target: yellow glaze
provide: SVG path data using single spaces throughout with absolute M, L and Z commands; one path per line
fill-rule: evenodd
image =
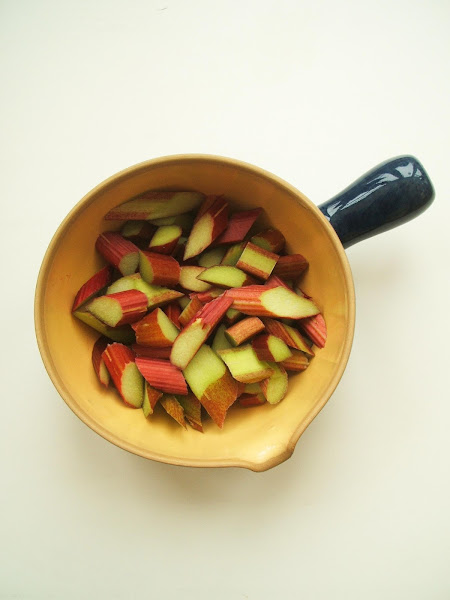
M 39 348 L 47 371 L 59 393 L 72 410 L 92 429 L 114 444 L 143 457 L 172 464 L 205 467 L 237 466 L 263 472 L 290 457 L 301 434 L 326 403 L 341 378 L 349 356 L 353 336 L 355 312 L 353 280 L 345 253 L 335 232 L 317 208 L 304 195 L 282 180 L 261 169 L 233 159 L 203 155 L 176 155 L 148 161 L 120 172 L 99 185 L 79 202 L 60 225 L 47 250 L 38 278 L 35 301 L 35 326 Z M 305 255 L 311 264 L 301 285 L 323 312 L 328 327 L 328 339 L 325 349 L 317 351 L 307 371 L 289 376 L 289 394 L 276 406 L 265 405 L 251 409 L 231 407 L 222 431 L 208 418 L 204 425 L 204 435 L 190 428 L 185 430 L 157 411 L 150 419 L 144 418 L 142 410 L 127 408 L 114 391 L 105 389 L 98 383 L 91 364 L 92 344 L 99 335 L 71 315 L 71 306 L 77 289 L 103 264 L 94 247 L 99 232 L 119 228 L 119 222 L 102 220 L 107 210 L 147 190 L 189 190 L 212 194 L 223 194 L 230 200 L 231 210 L 263 207 L 264 213 L 257 222 L 261 228 L 271 226 L 280 229 L 286 237 L 288 251 Z

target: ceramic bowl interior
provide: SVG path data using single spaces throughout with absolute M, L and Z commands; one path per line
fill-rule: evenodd
M 36 289 L 35 320 L 38 343 L 45 366 L 57 390 L 68 405 L 89 427 L 114 444 L 143 457 L 173 464 L 208 467 L 240 466 L 260 471 L 273 467 L 291 456 L 300 435 L 325 404 L 337 385 L 349 357 L 354 325 L 354 294 L 352 278 L 345 253 L 336 234 L 316 206 L 289 184 L 258 168 L 235 160 L 203 155 L 181 155 L 152 160 L 130 168 L 110 178 L 85 196 L 64 220 L 50 243 L 42 265 Z M 259 221 L 261 227 L 270 225 L 280 229 L 286 235 L 288 252 L 300 252 L 308 258 L 310 266 L 302 282 L 302 288 L 312 296 L 324 314 L 329 332 L 326 347 L 318 352 L 305 372 L 290 376 L 289 392 L 280 404 L 247 409 L 231 407 L 222 431 L 209 419 L 205 421 L 203 434 L 189 428 L 185 431 L 161 412 L 156 411 L 152 418 L 145 419 L 141 410 L 127 408 L 114 391 L 105 389 L 98 383 L 91 365 L 92 344 L 99 335 L 70 315 L 75 292 L 103 264 L 93 248 L 100 231 L 119 228 L 118 222 L 104 221 L 103 217 L 109 209 L 149 189 L 156 190 L 194 190 L 209 194 L 225 194 L 233 210 L 262 206 L 265 214 Z

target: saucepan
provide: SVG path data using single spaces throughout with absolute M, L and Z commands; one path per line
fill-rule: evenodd
M 256 471 L 264 471 L 279 464 L 291 456 L 302 433 L 328 401 L 340 380 L 350 355 L 355 323 L 355 298 L 351 269 L 344 249 L 354 243 L 403 223 L 418 215 L 430 205 L 434 197 L 433 186 L 422 165 L 412 156 L 397 157 L 376 167 L 329 201 L 318 207 L 290 184 L 260 168 L 237 160 L 217 156 L 188 154 L 157 158 L 126 169 L 103 182 L 85 196 L 64 219 L 50 243 L 42 263 L 37 283 L 35 299 L 35 326 L 39 350 L 48 373 L 59 394 L 78 417 L 95 432 L 119 447 L 142 457 L 171 464 L 195 467 L 244 467 Z M 115 393 L 99 385 L 91 365 L 92 345 L 98 334 L 71 316 L 71 307 L 76 290 L 103 265 L 94 249 L 96 239 L 100 232 L 119 226 L 102 218 L 110 209 L 148 190 L 191 190 L 211 194 L 223 194 L 229 201 L 232 209 L 264 208 L 259 226 L 272 226 L 284 232 L 289 253 L 301 253 L 309 260 L 309 267 L 301 282 L 302 290 L 313 298 L 325 318 L 328 334 L 326 346 L 318 351 L 307 369 L 290 377 L 288 394 L 280 404 L 247 408 L 231 407 L 222 430 L 206 418 L 203 434 L 191 428 L 184 429 L 155 411 L 151 419 L 143 418 L 142 411 L 127 408 Z

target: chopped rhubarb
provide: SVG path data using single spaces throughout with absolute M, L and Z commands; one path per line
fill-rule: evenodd
M 180 265 L 173 257 L 162 254 L 156 252 L 140 251 L 140 257 L 139 268 L 142 279 L 149 284 L 173 287 L 179 283 L 180 277 Z
M 125 403 L 134 408 L 140 408 L 143 402 L 144 388 L 143 378 L 136 367 L 134 353 L 126 346 L 119 343 L 114 343 L 107 346 L 102 355 L 102 358 L 109 372 L 117 390 Z
M 108 265 L 101 269 L 82 285 L 76 295 L 72 308 L 72 312 L 76 310 L 87 301 L 100 292 L 111 283 L 112 275 L 112 267 Z
M 279 363 L 288 371 L 302 371 L 306 369 L 309 365 L 309 361 L 307 356 L 302 352 L 298 350 L 292 349 L 292 355 Z
M 244 383 L 253 383 L 261 381 L 267 378 L 272 374 L 273 370 L 266 361 L 260 361 L 257 356 L 251 345 L 247 344 L 242 346 L 218 351 L 218 353 L 229 369 L 234 379 Z
M 272 273 L 282 279 L 289 280 L 297 280 L 308 267 L 308 262 L 302 254 L 293 254 L 279 257 L 278 261 Z
M 198 258 L 198 265 L 202 267 L 207 268 L 214 266 L 219 265 L 225 254 L 226 249 L 222 245 L 217 247 L 211 248 L 202 253 Z
M 298 330 L 291 326 L 274 319 L 268 318 L 264 318 L 263 321 L 268 332 L 284 341 L 289 347 L 299 350 L 311 356 L 314 356 L 314 352 L 303 337 Z
M 246 242 L 240 242 L 229 247 L 224 256 L 220 264 L 226 266 L 236 266 L 237 263 L 246 245 Z
M 233 346 L 238 346 L 260 332 L 265 328 L 264 323 L 257 317 L 248 317 L 227 328 L 224 334 Z
M 240 269 L 263 280 L 267 280 L 271 274 L 279 258 L 277 254 L 266 250 L 248 241 L 236 265 Z
M 166 192 L 148 191 L 133 199 L 125 202 L 110 210 L 104 217 L 107 220 L 147 220 L 173 216 L 189 212 L 199 207 L 205 195 L 195 192 Z
M 142 407 L 145 418 L 153 414 L 156 405 L 158 401 L 164 394 L 160 391 L 155 389 L 149 385 L 147 381 L 144 381 L 144 397 Z
M 312 301 L 306 299 L 299 296 L 294 292 L 282 286 L 267 289 L 265 285 L 255 285 L 227 290 L 225 294 L 233 299 L 233 307 L 245 314 L 253 316 L 265 316 L 279 318 L 288 318 L 299 319 L 319 313 L 319 310 Z
M 174 342 L 170 358 L 172 363 L 180 369 L 185 369 L 196 353 L 212 332 L 232 303 L 232 299 L 225 296 L 220 296 L 204 306 L 186 326 L 180 333 Z
M 274 362 L 269 363 L 269 364 L 273 370 L 272 376 L 260 382 L 261 389 L 268 403 L 273 404 L 279 403 L 286 395 L 288 388 L 288 377 L 285 369 L 281 365 Z
M 182 234 L 182 228 L 177 225 L 164 225 L 157 228 L 157 229 L 149 243 L 148 248 L 150 251 L 162 254 L 171 254 L 175 249 Z
M 272 274 L 269 278 L 265 283 L 265 286 L 268 287 L 274 288 L 275 287 L 283 287 L 289 290 L 293 289 L 284 281 L 276 275 Z
M 272 334 L 263 334 L 252 340 L 252 347 L 260 360 L 274 362 L 281 362 L 291 356 L 292 352 L 284 341 L 278 337 L 277 337 Z
M 248 210 L 235 212 L 229 219 L 227 227 L 223 233 L 218 237 L 215 243 L 218 244 L 235 244 L 243 241 L 258 217 L 262 213 L 262 208 Z
M 168 317 L 177 328 L 181 329 L 182 326 L 179 320 L 179 317 L 182 311 L 179 304 L 176 300 L 171 302 L 164 307 L 164 311 Z
M 324 347 L 326 342 L 327 336 L 327 330 L 325 321 L 323 316 L 320 312 L 319 314 L 299 320 L 298 325 L 317 347 L 322 348 Z
M 243 315 L 240 311 L 231 307 L 226 311 L 226 312 L 224 316 L 224 322 L 226 323 L 227 327 L 229 327 L 238 321 Z
M 189 233 L 193 225 L 194 219 L 191 213 L 184 213 L 182 214 L 176 215 L 169 217 L 164 217 L 156 219 L 151 219 L 150 223 L 158 227 L 170 225 L 180 226 L 184 233 Z
M 98 297 L 91 301 L 87 308 L 87 310 L 105 324 L 111 327 L 116 327 L 126 324 L 130 324 L 142 318 L 147 313 L 147 298 L 145 294 L 137 290 L 134 289 Z
M 228 221 L 228 203 L 223 197 L 219 197 L 205 210 L 200 209 L 200 216 L 195 221 L 187 241 L 184 256 L 184 261 L 198 255 L 211 245 L 211 244 L 226 228 Z
M 203 432 L 202 418 L 201 413 L 201 403 L 193 393 L 190 393 L 186 396 L 178 396 L 177 399 L 179 403 L 184 409 L 184 415 L 186 420 L 192 428 L 200 432 Z
M 286 240 L 284 236 L 278 229 L 270 228 L 253 236 L 251 239 L 252 243 L 270 252 L 279 254 L 284 248 Z
M 150 346 L 155 348 L 168 347 L 172 346 L 174 341 L 179 333 L 178 329 L 164 312 L 161 308 L 157 308 L 132 325 L 136 335 L 136 343 L 143 346 Z
M 191 265 L 187 266 L 181 266 L 179 283 L 181 287 L 188 291 L 197 292 L 206 292 L 212 287 L 211 284 L 204 282 L 198 279 L 198 276 L 206 269 L 203 267 Z
M 130 275 L 136 271 L 139 263 L 139 248 L 131 242 L 118 233 L 114 232 L 107 232 L 99 234 L 95 246 L 97 250 L 106 261 L 118 269 L 122 275 Z
M 120 232 L 121 235 L 133 243 L 141 249 L 143 249 L 148 246 L 150 240 L 154 234 L 156 227 L 147 221 L 140 220 L 142 221 L 126 221 L 122 226 Z
M 192 391 L 210 416 L 217 425 L 222 429 L 228 409 L 235 401 L 237 397 L 237 383 L 231 376 L 224 363 L 210 347 L 204 344 L 199 349 L 183 372 L 186 379 Z
M 197 296 L 193 296 L 189 303 L 182 312 L 179 317 L 179 321 L 182 327 L 186 326 L 203 307 L 204 305 L 198 298 Z
M 199 298 L 197 299 L 204 304 L 209 302 L 214 299 L 223 294 L 224 292 L 223 288 L 215 287 L 210 287 L 207 291 L 203 292 L 198 292 L 190 295 L 191 298 L 195 297 Z
M 169 288 L 146 283 L 141 277 L 140 272 L 126 277 L 122 277 L 108 287 L 107 292 L 109 294 L 130 289 L 137 289 L 146 295 L 148 304 L 147 307 L 150 309 L 167 304 L 171 301 L 181 299 L 184 295 L 183 293 Z
M 255 284 L 257 282 L 244 271 L 236 267 L 230 266 L 218 265 L 206 269 L 198 275 L 197 279 L 204 281 L 218 287 L 226 288 L 239 287 Z
M 134 331 L 132 329 L 129 325 L 124 325 L 120 327 L 111 327 L 102 322 L 89 312 L 82 310 L 78 310 L 72 313 L 75 317 L 96 331 L 107 337 L 111 340 L 125 344 L 132 343 L 135 339 Z
M 136 357 L 135 362 L 140 372 L 148 383 L 156 389 L 168 394 L 173 394 L 186 395 L 188 392 L 185 380 L 181 371 L 174 366 L 170 361 L 162 359 L 155 359 L 144 357 Z
M 232 347 L 232 345 L 225 335 L 225 332 L 227 328 L 225 324 L 220 324 L 215 333 L 214 338 L 212 344 L 212 348 L 217 354 L 221 350 L 228 349 Z
M 184 408 L 178 400 L 174 395 L 164 395 L 160 400 L 161 405 L 167 413 L 170 416 L 180 425 L 186 429 L 187 427 L 185 417 Z
M 108 388 L 110 378 L 109 372 L 106 367 L 102 357 L 102 353 L 111 342 L 112 341 L 104 336 L 100 336 L 94 344 L 92 352 L 92 361 L 94 370 L 101 384 Z
M 155 348 L 134 343 L 131 347 L 136 356 L 141 356 L 151 358 L 169 359 L 170 357 L 171 347 L 163 347 Z
M 246 408 L 263 405 L 267 401 L 262 392 L 257 394 L 249 394 L 245 393 L 238 397 L 238 403 L 241 407 Z

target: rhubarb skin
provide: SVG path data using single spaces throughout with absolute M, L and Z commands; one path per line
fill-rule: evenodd
M 326 323 L 322 314 L 320 312 L 319 314 L 299 320 L 298 325 L 304 332 L 318 348 L 324 348 L 327 338 L 327 330 Z
M 203 433 L 202 417 L 201 412 L 202 407 L 200 402 L 193 393 L 190 393 L 186 396 L 177 396 L 177 400 L 184 410 L 184 415 L 186 420 L 192 428 L 199 432 Z
M 292 355 L 279 363 L 288 371 L 293 371 L 297 372 L 306 370 L 309 365 L 309 360 L 307 356 L 302 352 L 298 350 L 292 349 Z
M 118 327 L 125 324 L 130 324 L 142 318 L 147 313 L 147 298 L 145 294 L 137 290 L 134 289 L 98 297 L 91 301 L 87 308 L 90 313 L 110 327 Z
M 263 208 L 250 209 L 252 210 L 238 211 L 233 213 L 229 219 L 227 227 L 223 233 L 216 239 L 215 244 L 234 244 L 242 242 L 261 213 Z
M 142 279 L 149 284 L 169 287 L 174 287 L 179 283 L 180 277 L 180 265 L 173 257 L 154 252 L 140 251 L 140 256 L 139 269 Z
M 199 218 L 196 219 L 187 241 L 184 256 L 184 261 L 198 255 L 211 245 L 225 229 L 228 223 L 228 203 L 223 197 L 219 197 L 205 210 L 200 209 Z
M 73 312 L 73 316 L 94 330 L 110 339 L 110 340 L 126 344 L 133 343 L 135 340 L 134 330 L 128 325 L 113 328 L 105 324 L 90 313 L 84 310 L 78 310 Z
M 134 244 L 116 232 L 103 232 L 98 237 L 95 246 L 100 255 L 109 263 L 118 269 L 122 275 L 129 275 L 136 272 L 139 262 L 139 248 Z
M 308 261 L 302 254 L 291 254 L 289 255 L 279 257 L 278 261 L 273 270 L 273 274 L 282 279 L 289 280 L 297 280 L 305 271 L 308 267 Z
M 144 380 L 136 367 L 134 354 L 129 347 L 119 343 L 114 343 L 108 345 L 102 354 L 103 361 L 110 374 L 116 388 L 123 400 L 125 404 L 133 408 L 139 408 L 142 406 L 144 393 Z
M 147 308 L 150 309 L 165 305 L 172 301 L 181 299 L 184 295 L 182 292 L 165 287 L 149 284 L 142 279 L 140 273 L 137 273 L 132 275 L 120 278 L 108 287 L 107 294 L 115 293 L 119 291 L 124 291 L 130 289 L 136 289 L 147 295 Z
M 171 416 L 178 424 L 186 429 L 187 428 L 185 416 L 184 409 L 182 405 L 174 395 L 162 395 L 164 396 L 160 399 L 160 403 L 169 416 Z
M 150 385 L 156 389 L 168 394 L 187 395 L 188 391 L 186 382 L 181 371 L 172 365 L 170 361 L 161 359 L 154 359 L 140 356 L 135 359 L 136 365 L 141 374 Z
M 320 311 L 312 301 L 299 296 L 294 292 L 282 286 L 272 288 L 268 288 L 264 285 L 256 285 L 228 290 L 224 293 L 233 299 L 233 307 L 245 314 L 252 316 L 299 319 L 316 314 Z
M 264 249 L 248 241 L 236 265 L 236 267 L 260 279 L 267 280 L 270 276 L 280 256 Z
M 292 352 L 284 340 L 272 334 L 263 334 L 258 336 L 252 340 L 252 346 L 259 359 L 263 361 L 280 362 L 292 356 Z
M 163 309 L 165 313 L 172 322 L 178 329 L 183 328 L 179 320 L 179 317 L 182 311 L 180 306 L 177 301 L 173 301 L 168 304 Z
M 164 312 L 161 308 L 156 308 L 141 319 L 131 325 L 135 332 L 137 345 L 150 346 L 156 348 L 171 347 L 179 332 L 178 329 Z
M 229 408 L 236 400 L 237 396 L 237 383 L 231 376 L 224 363 L 208 345 L 203 344 L 183 372 L 186 379 L 192 391 L 205 409 L 209 415 L 219 428 L 223 427 L 226 415 Z
M 166 192 L 148 191 L 133 199 L 125 202 L 110 210 L 104 217 L 105 220 L 149 220 L 156 219 L 178 215 L 189 212 L 198 208 L 204 199 L 204 195 L 196 192 Z
M 239 396 L 237 401 L 240 406 L 244 408 L 254 407 L 255 406 L 259 406 L 266 403 L 266 399 L 262 393 L 256 394 L 249 394 L 245 393 Z
M 82 285 L 75 297 L 72 308 L 72 312 L 73 312 L 82 306 L 86 302 L 102 291 L 107 286 L 112 282 L 112 273 L 113 271 L 111 266 L 107 265 L 101 269 Z
M 268 332 L 284 341 L 289 347 L 302 351 L 310 356 L 314 356 L 314 352 L 303 337 L 298 330 L 291 326 L 274 319 L 268 318 L 264 318 L 263 321 Z
M 227 329 L 224 333 L 227 338 L 232 345 L 233 346 L 238 346 L 265 329 L 264 323 L 257 317 L 247 317 Z
M 179 320 L 181 327 L 185 327 L 197 314 L 203 307 L 204 305 L 198 298 L 197 296 L 193 296 L 190 300 L 189 303 L 182 312 L 179 317 Z
M 106 367 L 102 357 L 102 353 L 111 342 L 112 341 L 104 336 L 100 336 L 94 344 L 92 352 L 92 362 L 94 370 L 101 384 L 108 388 L 110 380 L 110 376 L 109 372 Z
M 143 413 L 146 418 L 152 415 L 155 407 L 159 399 L 163 396 L 162 392 L 153 388 L 149 385 L 147 381 L 144 381 L 144 397 L 142 407 Z
M 251 242 L 256 245 L 270 252 L 278 254 L 284 250 L 285 245 L 286 241 L 284 235 L 277 229 L 271 228 L 263 231 L 255 235 L 251 238 Z
M 224 292 L 223 288 L 215 287 L 210 287 L 207 291 L 201 292 L 191 293 L 190 296 L 191 300 L 195 296 L 201 303 L 205 304 L 209 302 L 223 294 Z
M 212 332 L 232 303 L 231 299 L 224 296 L 220 296 L 203 307 L 180 333 L 174 342 L 172 349 L 170 360 L 176 366 L 181 369 L 185 369 L 196 353 Z
M 171 346 L 155 348 L 134 343 L 130 346 L 135 355 L 150 358 L 170 359 Z

